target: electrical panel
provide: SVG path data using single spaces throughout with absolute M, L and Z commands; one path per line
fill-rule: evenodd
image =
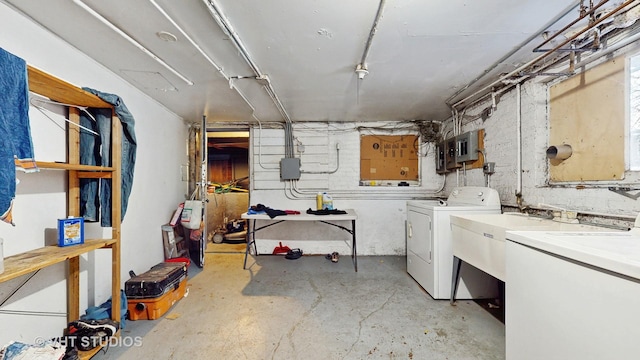
M 435 149 L 436 173 L 441 174 L 445 173 L 447 172 L 446 163 L 446 142 L 442 141 L 444 142 L 437 143 Z
M 457 168 L 461 166 L 458 163 L 456 145 L 456 138 L 452 138 L 445 140 L 445 159 L 446 169 L 449 170 Z
M 455 137 L 456 149 L 456 161 L 462 163 L 462 162 L 473 161 L 478 160 L 479 156 L 478 139 L 478 132 L 479 131 L 476 130 L 461 134 Z
M 280 176 L 281 180 L 296 180 L 300 179 L 301 173 L 301 163 L 299 158 L 282 158 L 280 162 Z

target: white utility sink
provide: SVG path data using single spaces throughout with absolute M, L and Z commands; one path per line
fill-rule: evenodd
M 503 214 L 451 215 L 451 220 L 453 255 L 463 261 L 495 277 L 501 281 L 505 281 L 505 251 L 506 231 L 541 231 L 545 230 L 575 232 L 609 232 L 616 231 L 609 228 L 588 225 L 560 222 L 552 220 L 529 216 L 517 213 L 505 213 Z

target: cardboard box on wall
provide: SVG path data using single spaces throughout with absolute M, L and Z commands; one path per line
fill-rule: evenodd
M 360 176 L 361 180 L 419 180 L 418 167 L 418 158 L 417 154 L 419 146 L 419 137 L 416 135 L 362 135 L 360 148 L 361 154 L 360 164 L 361 162 Z

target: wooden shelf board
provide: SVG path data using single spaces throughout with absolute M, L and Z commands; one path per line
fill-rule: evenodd
M 84 244 L 68 246 L 67 247 L 47 246 L 22 253 L 4 258 L 4 271 L 0 276 L 0 283 L 38 270 L 97 249 L 108 247 L 117 241 L 113 239 L 93 239 L 91 240 L 86 240 Z
M 67 170 L 90 171 L 114 172 L 114 167 L 107 167 L 88 165 L 73 164 L 53 162 L 47 162 L 37 161 L 36 163 L 39 168 L 46 169 L 60 169 Z
M 80 88 L 60 79 L 54 77 L 34 67 L 28 66 L 28 76 L 29 90 L 38 94 L 45 96 L 54 101 L 67 104 L 97 108 L 112 108 L 112 106 L 95 95 L 85 91 Z

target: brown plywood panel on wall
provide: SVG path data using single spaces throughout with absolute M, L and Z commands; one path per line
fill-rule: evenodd
M 624 160 L 625 126 L 625 59 L 620 57 L 603 64 L 555 85 L 550 88 L 549 147 L 567 144 L 572 147 L 572 156 L 562 161 L 550 160 L 550 180 L 559 182 L 564 181 L 583 181 L 616 180 L 623 178 L 625 166 Z
M 361 180 L 418 180 L 418 161 L 417 152 L 419 145 L 419 139 L 417 135 L 361 135 L 361 156 L 360 162 L 361 166 L 360 173 Z

